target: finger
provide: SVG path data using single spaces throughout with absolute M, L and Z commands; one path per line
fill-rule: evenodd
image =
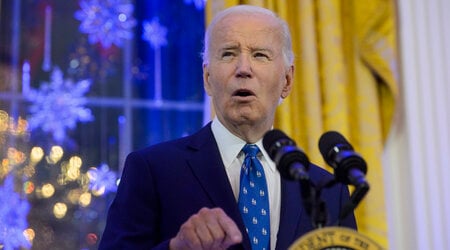
M 209 224 L 211 224 L 206 221 L 202 220 L 200 221 L 196 221 L 195 230 L 197 236 L 203 249 L 209 249 L 213 248 L 215 244 L 214 241 L 216 241 L 216 240 L 213 233 L 208 225 Z
M 198 227 L 199 231 L 197 232 L 203 232 L 204 236 L 199 236 L 205 249 L 213 249 L 226 248 L 230 245 L 232 245 L 240 242 L 242 238 L 241 234 L 238 228 L 232 219 L 228 217 L 224 211 L 220 208 L 214 208 L 212 209 L 203 209 L 199 211 L 199 216 L 203 219 L 204 225 Z M 237 235 L 237 238 L 233 236 L 233 234 Z M 228 235 L 230 232 L 232 235 Z
M 223 231 L 220 227 L 218 221 L 218 217 L 217 212 L 213 209 L 205 208 L 201 208 L 198 213 L 194 215 L 189 219 L 190 225 L 193 229 L 189 233 L 195 232 L 196 240 L 191 243 L 193 243 L 201 245 L 201 249 L 217 249 L 220 245 L 224 238 L 225 233 Z
M 199 238 L 195 228 L 195 215 L 190 218 L 181 226 L 179 231 L 175 237 L 170 242 L 170 249 L 201 249 L 201 241 Z
M 220 211 L 218 211 L 218 222 L 222 232 L 224 232 L 224 237 L 221 243 L 222 247 L 226 248 L 232 245 L 243 242 L 242 241 L 242 234 L 235 222 L 227 215 L 226 215 L 224 211 L 220 209 Z
M 226 215 L 221 209 L 215 208 L 211 209 L 207 208 L 203 208 L 198 213 L 200 220 L 198 220 L 199 224 L 197 226 L 197 232 L 204 248 L 205 249 L 218 249 L 221 245 L 225 237 L 225 232 L 222 228 L 219 222 L 221 217 Z

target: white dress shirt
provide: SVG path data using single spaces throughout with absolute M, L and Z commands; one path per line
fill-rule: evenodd
M 245 157 L 243 152 L 240 152 L 246 143 L 246 142 L 233 134 L 225 128 L 221 122 L 215 117 L 211 126 L 213 134 L 218 145 L 219 151 L 235 197 L 236 201 L 238 200 L 240 185 L 240 174 L 242 165 Z M 258 158 L 262 164 L 264 169 L 269 193 L 270 217 L 270 227 L 271 235 L 270 239 L 271 245 L 271 249 L 275 249 L 279 224 L 281 200 L 281 182 L 279 173 L 276 169 L 275 163 L 270 158 L 268 154 L 263 147 L 262 138 L 255 143 L 259 148 L 262 153 Z

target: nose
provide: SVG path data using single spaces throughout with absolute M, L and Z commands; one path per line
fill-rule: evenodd
M 252 68 L 251 61 L 249 58 L 249 56 L 243 53 L 241 53 L 237 61 L 236 70 L 236 77 L 241 78 L 251 78 L 252 76 Z

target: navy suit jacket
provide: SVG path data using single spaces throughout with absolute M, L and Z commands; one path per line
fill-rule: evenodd
M 215 140 L 211 130 L 210 123 L 194 135 L 152 146 L 142 150 L 133 152 L 127 157 L 120 183 L 116 196 L 109 209 L 106 226 L 98 249 L 168 249 L 169 240 L 176 235 L 181 225 L 192 215 L 196 213 L 203 207 L 213 208 L 218 207 L 222 208 L 228 216 L 232 218 L 243 233 L 243 243 L 229 249 L 251 249 L 250 242 L 246 233 L 244 225 Z M 299 182 L 289 181 L 282 178 L 281 183 L 281 201 L 280 222 L 277 240 L 277 249 L 286 249 L 297 239 L 304 234 L 314 229 L 311 219 L 304 209 Z M 349 199 L 348 187 L 338 184 L 331 188 L 323 190 L 321 198 L 326 202 L 328 210 L 328 218 L 331 223 L 336 221 L 341 208 Z M 309 173 L 312 180 L 318 182 L 333 178 L 332 174 L 312 164 Z M 353 215 L 349 215 L 340 225 L 356 229 L 356 223 Z

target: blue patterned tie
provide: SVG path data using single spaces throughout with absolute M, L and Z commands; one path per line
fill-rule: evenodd
M 267 186 L 264 171 L 261 162 L 257 159 L 257 155 L 260 151 L 256 145 L 252 144 L 248 144 L 244 146 L 243 151 L 245 154 L 245 159 L 241 170 L 240 179 L 240 189 L 238 201 L 238 205 L 243 219 L 252 245 L 252 249 L 255 250 L 269 249 L 270 235 L 270 227 L 269 204 Z

